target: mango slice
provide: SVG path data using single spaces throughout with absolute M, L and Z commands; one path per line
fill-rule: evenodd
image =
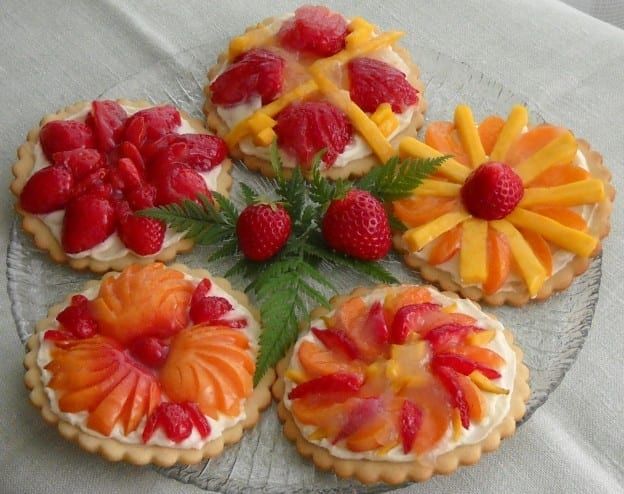
M 539 175 L 552 166 L 567 163 L 573 160 L 577 151 L 577 143 L 571 132 L 567 131 L 555 139 L 524 161 L 519 164 L 515 169 L 516 173 L 520 176 L 524 184 L 528 184 Z
M 509 390 L 498 386 L 494 384 L 491 380 L 478 371 L 473 371 L 469 376 L 473 383 L 480 389 L 484 391 L 496 394 L 502 394 L 506 395 L 509 394 Z
M 472 218 L 465 221 L 462 225 L 462 239 L 460 253 L 460 275 L 463 282 L 469 284 L 475 283 L 481 284 L 487 279 L 487 244 L 488 222 L 480 219 Z
M 250 31 L 240 36 L 233 38 L 230 42 L 228 52 L 228 57 L 231 62 L 233 60 L 243 53 L 265 44 L 266 41 L 272 37 L 272 34 L 268 27 L 263 26 Z
M 520 206 L 525 207 L 539 205 L 562 206 L 574 206 L 599 202 L 605 197 L 604 186 L 603 182 L 598 179 L 590 179 L 552 187 L 545 187 L 527 188 L 521 201 Z
M 442 197 L 458 197 L 461 188 L 460 184 L 431 179 L 424 179 L 419 187 L 413 190 L 416 195 Z
M 458 105 L 455 110 L 454 121 L 456 127 L 459 133 L 462 144 L 468 155 L 473 168 L 475 168 L 486 161 L 486 157 L 474 119 L 470 107 L 466 105 Z
M 399 144 L 399 152 L 402 157 L 409 156 L 416 158 L 432 158 L 442 156 L 440 152 L 420 141 L 412 137 L 404 137 Z M 470 173 L 470 168 L 460 163 L 453 158 L 449 158 L 441 164 L 438 170 L 441 174 L 458 183 L 463 183 Z
M 515 105 L 512 109 L 505 124 L 502 129 L 490 156 L 491 161 L 504 161 L 507 152 L 513 143 L 520 134 L 528 122 L 528 113 L 525 107 L 521 105 Z
M 471 217 L 469 213 L 460 211 L 461 212 L 450 212 L 443 215 L 427 224 L 414 228 L 410 229 L 404 233 L 403 237 L 407 244 L 409 249 L 413 252 L 421 250 L 426 245 L 465 220 Z

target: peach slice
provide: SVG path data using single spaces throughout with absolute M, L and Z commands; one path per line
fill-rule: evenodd
M 494 369 L 499 369 L 504 366 L 505 360 L 497 353 L 487 348 L 478 346 L 466 345 L 453 349 L 453 351 L 469 358 L 487 367 Z
M 352 361 L 337 353 L 329 349 L 320 346 L 310 341 L 303 341 L 300 345 L 297 354 L 300 362 L 307 375 L 311 378 L 319 377 L 323 375 L 341 372 L 350 372 L 362 375 L 363 371 L 361 364 L 357 361 Z
M 498 116 L 493 115 L 485 118 L 478 126 L 478 131 L 483 148 L 486 155 L 490 155 L 497 141 L 502 129 L 505 124 L 505 120 Z
M 587 224 L 581 215 L 568 208 L 560 206 L 535 206 L 527 209 L 529 209 L 534 212 L 550 218 L 564 225 L 577 230 L 583 231 L 587 231 Z
M 551 187 L 585 180 L 591 177 L 590 173 L 580 167 L 570 163 L 552 166 L 536 177 L 529 185 L 529 187 Z
M 483 289 L 486 294 L 491 294 L 496 292 L 504 283 L 509 275 L 511 264 L 511 253 L 509 245 L 503 235 L 489 227 L 487 241 L 487 265 L 488 273 L 486 281 L 483 285 Z
M 136 373 L 128 373 L 124 379 L 122 379 L 89 415 L 87 422 L 88 427 L 99 432 L 104 435 L 108 436 L 117 422 L 120 418 L 126 406 L 133 396 L 139 377 Z
M 564 128 L 548 125 L 541 125 L 533 128 L 522 134 L 512 145 L 508 151 L 504 161 L 510 166 L 514 167 L 521 163 L 558 137 L 568 131 Z
M 459 203 L 456 198 L 450 198 L 430 196 L 415 196 L 393 202 L 393 207 L 394 215 L 408 227 L 416 227 L 427 223 L 447 213 L 457 209 Z
M 484 419 L 487 414 L 487 403 L 479 389 L 468 376 L 458 375 L 457 378 L 459 385 L 462 390 L 467 403 L 468 403 L 469 416 L 471 421 L 478 422 Z
M 455 256 L 461 247 L 462 231 L 461 225 L 460 224 L 442 235 L 436 240 L 429 254 L 429 262 L 433 265 L 439 265 L 449 260 Z
M 551 249 L 547 241 L 538 233 L 525 228 L 518 229 L 546 270 L 548 276 L 552 275 L 552 269 L 553 265 Z
M 431 382 L 430 386 L 415 388 L 407 388 L 401 393 L 407 398 L 415 404 L 422 412 L 422 422 L 413 445 L 412 451 L 418 454 L 422 454 L 428 451 L 444 437 L 449 425 L 451 418 L 451 410 L 446 393 L 439 381 L 436 380 Z
M 455 126 L 452 122 L 440 121 L 429 123 L 425 137 L 425 143 L 445 155 L 452 155 L 456 160 L 465 165 L 470 165 L 470 161 L 468 155 L 462 145 L 459 135 Z

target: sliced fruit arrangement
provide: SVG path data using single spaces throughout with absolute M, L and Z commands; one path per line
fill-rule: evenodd
M 512 434 L 515 422 L 524 414 L 524 403 L 528 397 L 527 372 L 521 361 L 521 354 L 499 322 L 482 312 L 472 302 L 445 295 L 430 287 L 403 285 L 369 290 L 359 289 L 350 296 L 340 297 L 332 302 L 333 310 L 313 313 L 310 330 L 301 335 L 292 353 L 278 369 L 283 378 L 274 386 L 274 393 L 283 400 L 279 410 L 282 418 L 291 417 L 298 430 L 296 436 L 300 451 L 317 459 L 319 448 L 327 450 L 333 459 L 435 464 L 438 458 L 462 446 L 485 444 L 490 436 L 508 431 L 502 436 Z M 299 440 L 314 444 L 317 448 L 302 447 Z
M 301 6 L 292 15 L 270 19 L 230 41 L 229 50 L 220 57 L 220 62 L 209 71 L 210 84 L 206 88 L 207 99 L 205 109 L 209 125 L 224 138 L 234 156 L 244 158 L 248 167 L 270 174 L 268 146 L 276 140 L 286 164 L 291 167 L 298 166 L 309 169 L 316 153 L 325 150 L 323 159 L 324 173 L 334 179 L 352 174 L 350 169 L 340 172 L 336 170 L 366 158 L 370 163 L 352 170 L 354 175 L 362 175 L 376 163 L 384 163 L 394 154 L 391 141 L 399 132 L 413 135 L 422 123 L 421 83 L 418 79 L 418 71 L 405 51 L 393 46 L 403 33 L 397 32 L 381 32 L 377 27 L 360 17 L 348 19 L 324 6 Z
M 546 298 L 552 291 L 566 288 L 574 276 L 587 269 L 588 259 L 600 250 L 600 239 L 608 233 L 611 204 L 614 194 L 608 170 L 603 166 L 600 155 L 566 129 L 548 124 L 529 127 L 527 109 L 520 105 L 513 107 L 507 119 L 491 115 L 477 125 L 469 106 L 461 105 L 456 108 L 453 122 L 432 122 L 427 129 L 424 143 L 408 136 L 400 142 L 400 153 L 404 156 L 421 157 L 450 156 L 439 169 L 437 174 L 415 189 L 412 196 L 392 202 L 394 216 L 405 226 L 406 231 L 395 235 L 395 246 L 406 253 L 406 263 L 418 268 L 427 279 L 438 282 L 445 288 L 457 290 L 472 298 L 483 298 L 494 305 L 508 302 L 519 305 L 531 298 Z
M 202 450 L 207 443 L 224 435 L 225 431 L 246 420 L 245 409 L 249 413 L 248 401 L 255 395 L 253 380 L 259 328 L 255 315 L 226 288 L 222 288 L 209 276 L 199 278 L 180 267 L 169 268 L 158 262 L 146 266 L 132 265 L 120 273 L 112 273 L 83 293 L 73 296 L 68 304 L 32 338 L 36 353 L 31 352 L 31 376 L 41 374 L 40 384 L 48 396 L 50 409 L 57 419 L 74 425 L 83 433 L 108 437 L 125 444 L 148 445 Z
M 158 205 L 178 203 L 185 199 L 197 200 L 198 193 L 210 197 L 212 189 L 226 193 L 229 186 L 227 147 L 221 138 L 208 134 L 199 122 L 188 117 L 170 105 L 150 106 L 139 101 L 96 101 L 89 103 L 77 104 L 44 120 L 40 128 L 30 134 L 27 143 L 20 148 L 20 159 L 13 169 L 16 179 L 12 185 L 13 192 L 19 197 L 18 210 L 30 218 L 23 224 L 34 236 L 40 247 L 49 249 L 56 260 L 71 258 L 83 267 L 85 257 L 103 260 L 114 260 L 127 257 L 129 262 L 145 256 L 156 256 L 165 248 L 177 241 L 162 222 L 137 216 L 135 211 Z M 49 236 L 39 230 L 47 226 Z

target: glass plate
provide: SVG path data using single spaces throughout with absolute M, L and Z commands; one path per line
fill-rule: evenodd
M 264 491 L 274 493 L 313 492 L 378 492 L 388 490 L 389 486 L 366 487 L 358 483 L 338 479 L 335 475 L 317 471 L 310 461 L 302 459 L 291 442 L 283 437 L 274 405 L 264 413 L 256 428 L 247 432 L 238 444 L 228 447 L 220 457 L 198 465 L 156 469 L 159 473 L 208 490 L 232 493 Z M 561 381 L 582 347 L 591 323 L 600 285 L 601 261 L 600 256 L 592 262 L 587 273 L 580 277 L 563 293 L 552 297 L 545 303 L 533 303 L 520 310 L 508 307 L 489 309 L 514 331 L 525 353 L 526 364 L 530 367 L 532 392 L 524 421 L 529 418 Z M 79 290 L 85 281 L 97 277 L 89 273 L 80 273 L 53 262 L 34 247 L 31 239 L 23 233 L 16 218 L 13 223 L 8 254 L 8 288 L 13 314 L 21 340 L 25 341 L 33 331 L 34 323 L 45 315 L 49 306 L 63 299 L 66 293 Z M 525 101 L 502 86 L 466 65 L 424 48 L 411 46 L 413 58 L 421 67 L 429 107 L 427 121 L 449 119 L 456 104 L 463 102 L 470 103 L 477 119 L 493 113 L 506 115 L 512 104 Z M 218 56 L 212 45 L 202 45 L 161 62 L 104 92 L 102 98 L 145 98 L 157 103 L 170 102 L 200 119 L 206 70 Z M 236 184 L 241 181 L 268 190 L 270 181 L 249 172 L 238 162 L 234 169 L 233 199 L 240 204 L 240 190 Z M 339 290 L 345 292 L 367 283 L 366 279 L 345 271 L 333 270 L 330 276 Z M 421 279 L 403 266 L 398 255 L 392 253 L 384 263 L 401 281 L 418 283 Z M 178 256 L 178 260 L 194 267 L 205 266 L 206 248 L 196 247 L 191 254 Z M 528 103 L 532 119 L 542 121 L 539 110 Z M 216 275 L 223 274 L 226 265 L 209 266 Z

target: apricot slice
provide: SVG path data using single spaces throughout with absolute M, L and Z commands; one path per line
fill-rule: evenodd
M 428 451 L 440 441 L 447 431 L 451 417 L 451 408 L 445 391 L 442 387 L 438 380 L 434 380 L 430 386 L 418 388 L 406 388 L 403 395 L 415 404 L 422 412 L 422 421 L 414 442 L 412 450 L 417 454 L 421 454 Z
M 399 200 L 392 203 L 395 216 L 408 227 L 416 227 L 432 221 L 441 216 L 456 209 L 460 202 L 455 198 L 450 198 L 431 196 L 414 196 L 409 198 Z
M 460 224 L 442 235 L 436 240 L 429 254 L 429 262 L 433 265 L 439 265 L 449 260 L 455 256 L 461 247 L 462 231 L 461 225 Z
M 511 253 L 509 245 L 507 241 L 503 235 L 489 227 L 487 241 L 487 265 L 488 273 L 486 281 L 483 285 L 483 289 L 486 294 L 491 294 L 496 292 L 504 283 L 509 275 L 511 264 Z
M 567 129 L 550 125 L 541 125 L 533 128 L 522 134 L 512 145 L 508 151 L 504 161 L 510 166 L 514 167 L 533 155 L 556 138 L 565 133 Z
M 550 247 L 547 241 L 538 233 L 525 228 L 518 229 L 533 251 L 536 256 L 544 267 L 549 277 L 552 273 L 552 255 Z
M 355 344 L 363 360 L 368 362 L 374 360 L 379 355 L 382 350 L 382 346 L 376 336 L 367 323 L 369 312 L 369 308 L 363 300 L 359 297 L 352 297 L 340 306 L 337 310 L 334 317 L 336 328 L 345 332 Z
M 465 165 L 470 165 L 470 160 L 462 145 L 458 132 L 455 126 L 452 122 L 442 121 L 437 121 L 429 124 L 425 137 L 425 143 L 445 155 L 452 155 L 456 160 Z
M 470 421 L 479 422 L 484 419 L 487 413 L 487 404 L 479 389 L 472 381 L 469 377 L 462 375 L 457 375 L 457 381 L 462 391 L 468 406 Z
M 489 156 L 497 141 L 502 129 L 505 124 L 505 120 L 498 116 L 493 115 L 485 118 L 478 126 L 478 131 L 483 148 L 486 155 Z
M 505 364 L 505 360 L 497 353 L 487 348 L 478 346 L 466 345 L 453 349 L 453 352 L 455 352 L 465 356 L 487 367 L 495 369 L 499 369 Z
M 398 310 L 405 306 L 426 303 L 431 301 L 431 294 L 426 288 L 417 286 L 409 286 L 398 290 L 394 290 L 387 293 L 384 302 L 384 311 L 387 323 L 391 326 Z
M 560 206 L 535 206 L 528 209 L 536 213 L 546 216 L 564 225 L 577 230 L 583 231 L 587 231 L 587 224 L 582 216 L 570 209 Z
M 124 379 L 122 379 L 89 415 L 87 422 L 88 427 L 99 432 L 104 435 L 108 436 L 121 416 L 127 402 L 132 398 L 139 376 L 135 373 L 128 373 Z
M 588 179 L 591 176 L 589 172 L 580 167 L 570 163 L 552 166 L 536 177 L 529 185 L 531 187 L 549 187 L 563 185 Z
M 361 364 L 356 361 L 352 361 L 333 351 L 309 341 L 302 341 L 299 347 L 297 355 L 302 366 L 308 376 L 312 378 L 319 377 L 323 375 L 339 372 L 352 372 L 362 374 Z

